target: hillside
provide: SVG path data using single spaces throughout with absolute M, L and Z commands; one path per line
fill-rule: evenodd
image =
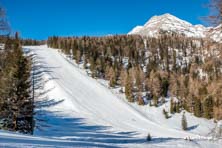
M 197 147 L 202 146 L 217 147 L 221 144 L 219 140 L 214 141 L 205 139 L 212 139 L 211 130 L 215 125 L 212 120 L 208 120 L 201 118 L 197 118 L 187 112 L 189 131 L 182 131 L 180 127 L 181 114 L 177 114 L 170 119 L 166 119 L 162 113 L 162 108 L 169 109 L 169 102 L 159 108 L 146 106 L 141 107 L 136 104 L 131 104 L 127 102 L 124 95 L 120 94 L 118 90 L 120 88 L 109 90 L 106 81 L 93 79 L 88 76 L 85 70 L 81 69 L 81 65 L 79 66 L 57 50 L 43 46 L 34 46 L 32 47 L 25 47 L 27 51 L 29 48 L 35 57 L 36 72 L 36 79 L 40 80 L 37 87 L 36 98 L 37 112 L 36 117 L 37 121 L 34 136 L 26 136 L 10 133 L 0 131 L 0 146 L 11 147 L 26 147 L 30 146 L 35 147 L 51 147 L 55 146 L 60 147 L 148 147 L 177 147 L 186 145 L 186 147 Z M 150 144 L 145 140 L 148 133 L 152 134 L 153 140 Z M 188 136 L 194 139 L 192 142 L 183 139 Z

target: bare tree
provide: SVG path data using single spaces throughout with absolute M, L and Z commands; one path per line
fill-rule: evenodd
M 206 6 L 209 8 L 210 12 L 209 16 L 206 18 L 209 23 L 213 25 L 218 25 L 222 23 L 222 0 L 210 0 L 210 3 Z
M 4 8 L 0 6 L 0 36 L 9 36 L 11 31 L 9 24 L 6 17 L 6 13 Z

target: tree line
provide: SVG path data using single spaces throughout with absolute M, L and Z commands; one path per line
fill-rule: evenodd
M 31 46 L 35 45 L 33 46 L 38 45 L 43 45 L 47 42 L 45 40 L 41 40 L 29 39 L 20 39 L 21 45 L 27 46 Z

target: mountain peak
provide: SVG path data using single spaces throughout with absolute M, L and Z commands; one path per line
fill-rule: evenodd
M 170 26 L 171 24 L 171 27 L 175 27 L 177 25 L 182 26 L 187 25 L 185 26 L 189 26 L 193 25 L 191 24 L 186 21 L 180 19 L 175 16 L 168 13 L 165 13 L 165 14 L 157 16 L 154 16 L 150 18 L 150 19 L 144 26 L 158 25 L 158 27 L 164 26 L 165 25 Z
M 156 37 L 160 34 L 161 31 L 172 32 L 178 33 L 179 34 L 183 34 L 189 37 L 205 37 L 205 34 L 203 33 L 205 29 L 205 27 L 203 27 L 195 26 L 188 22 L 184 20 L 182 20 L 173 15 L 169 13 L 166 13 L 162 15 L 157 15 L 152 17 L 146 22 L 144 26 L 137 27 L 132 30 L 129 34 L 138 34 L 143 36 L 147 36 Z
M 157 17 L 158 18 L 174 18 L 179 19 L 177 17 L 169 13 L 164 13 L 166 14 L 158 15 L 153 16 L 153 18 Z M 152 19 L 152 18 L 151 17 L 151 19 Z
M 142 26 L 138 26 L 136 27 L 131 31 L 127 34 L 135 34 L 143 36 L 156 37 L 158 37 L 161 33 L 162 31 L 171 33 L 175 33 L 184 35 L 188 37 L 203 38 L 210 38 L 215 41 L 220 42 L 222 42 L 222 35 L 220 27 L 221 29 L 222 24 L 216 27 L 205 27 L 202 25 L 193 25 L 190 23 L 184 20 L 182 20 L 173 15 L 169 14 L 170 13 L 166 13 L 162 15 L 156 15 L 152 17 Z

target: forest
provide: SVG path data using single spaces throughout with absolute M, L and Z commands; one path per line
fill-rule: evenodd
M 95 78 L 108 80 L 111 88 L 122 87 L 121 92 L 124 93 L 129 102 L 136 102 L 140 105 L 150 104 L 148 105 L 157 107 L 165 102 L 165 97 L 171 97 L 171 102 L 170 113 L 172 114 L 181 112 L 184 109 L 198 117 L 203 117 L 209 119 L 222 119 L 222 91 L 221 93 L 222 84 L 221 67 L 222 45 L 210 40 L 186 37 L 175 33 L 170 33 L 162 32 L 160 37 L 156 38 L 147 37 L 143 37 L 135 35 L 119 35 L 100 37 L 59 37 L 55 36 L 49 37 L 47 43 L 49 47 L 54 48 L 61 49 L 62 52 L 73 59 L 79 64 L 83 64 L 85 69 L 89 69 L 89 75 Z

